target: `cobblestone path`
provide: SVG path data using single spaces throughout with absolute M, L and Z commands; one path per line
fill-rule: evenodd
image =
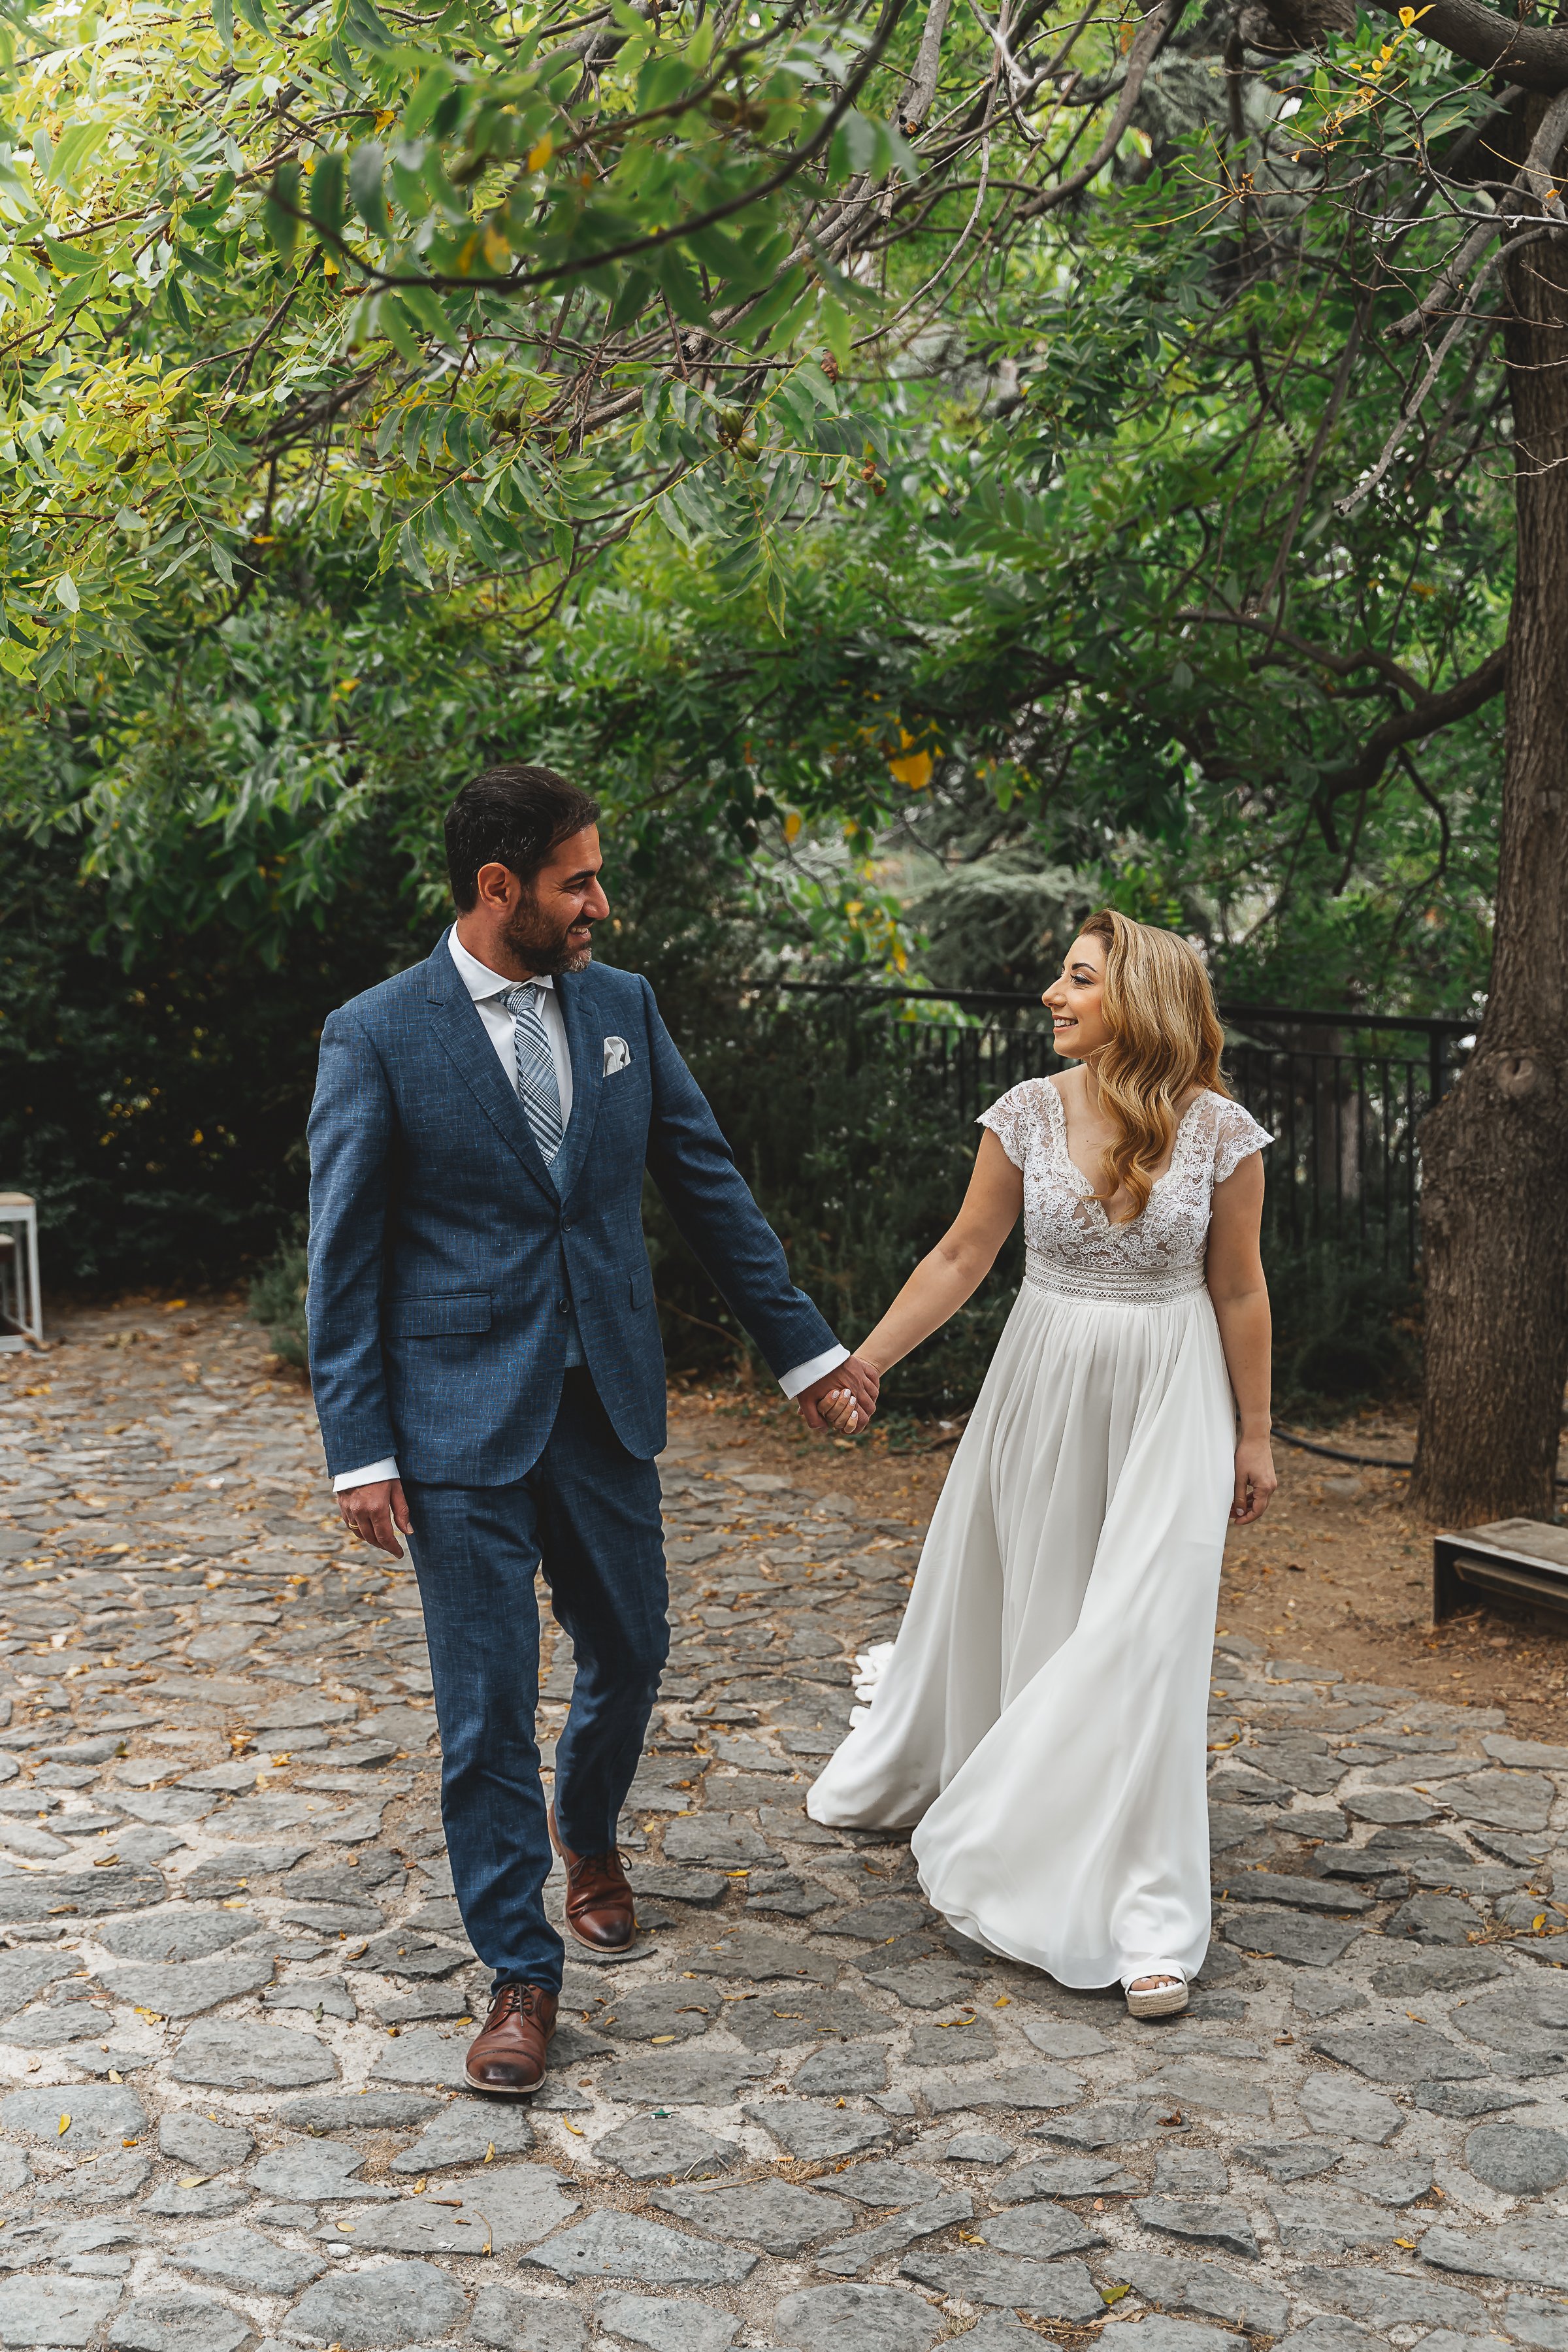
M 646 1932 L 629 1961 L 570 1965 L 552 2075 L 528 2113 L 455 2088 L 483 1988 L 452 1903 L 438 1819 L 429 1684 L 412 1578 L 342 1549 L 303 1395 L 256 1378 L 261 1342 L 233 1318 L 142 1311 L 77 1318 L 66 1345 L 0 1382 L 0 2341 L 142 2352 L 240 2352 L 251 2344 L 719 2352 L 731 2342 L 816 2352 L 917 2352 L 975 2329 L 970 2352 L 1121 2337 L 1122 2352 L 1221 2352 L 1245 2336 L 1322 2352 L 1489 2337 L 1568 2352 L 1568 2128 L 1560 2091 L 1568 2029 L 1552 1879 L 1568 1752 L 1511 1742 L 1500 1715 L 1342 1683 L 1221 1642 L 1213 1705 L 1216 1943 L 1189 2015 L 1158 2027 L 982 1954 L 926 1911 L 902 1841 L 819 1831 L 801 1810 L 807 1780 L 847 1720 L 852 1651 L 893 1629 L 914 1559 L 910 1529 L 748 1463 L 674 1444 L 664 1465 L 678 1630 L 667 1690 L 626 1822 Z M 559 1727 L 571 1666 L 558 1650 L 549 1678 L 546 1725 Z

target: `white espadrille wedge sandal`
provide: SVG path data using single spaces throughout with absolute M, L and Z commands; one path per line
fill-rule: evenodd
M 1121 1979 L 1128 2011 L 1134 2019 L 1158 2019 L 1181 2013 L 1189 2006 L 1189 1989 L 1184 1973 L 1174 1962 L 1158 1961 L 1132 1969 Z

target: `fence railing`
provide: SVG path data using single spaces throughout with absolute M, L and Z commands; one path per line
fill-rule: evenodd
M 1322 1241 L 1351 1244 L 1391 1275 L 1413 1278 L 1419 1257 L 1419 1122 L 1453 1080 L 1469 1045 L 1474 1022 L 1228 1003 L 1220 1007 L 1228 1035 L 1226 1066 L 1236 1094 L 1276 1139 L 1268 1171 L 1267 1232 L 1273 1244 L 1297 1249 Z M 982 991 L 939 996 L 929 991 L 786 981 L 784 990 L 839 1003 L 844 1051 L 853 1059 L 873 1050 L 901 1055 L 949 1099 L 954 1118 L 967 1123 L 1010 1087 L 1063 1067 L 1037 999 Z M 972 1017 L 949 1021 L 909 1017 L 914 1003 L 953 1007 Z

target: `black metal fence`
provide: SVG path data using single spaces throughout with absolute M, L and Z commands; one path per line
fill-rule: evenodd
M 1294 1249 L 1323 1242 L 1346 1244 L 1394 1276 L 1413 1278 L 1419 1256 L 1419 1122 L 1463 1065 L 1474 1024 L 1458 1019 L 1381 1016 L 1232 1003 L 1220 1007 L 1229 1034 L 1226 1066 L 1236 1094 L 1274 1137 L 1266 1213 L 1270 1240 Z M 870 1051 L 892 1052 L 945 1095 L 956 1120 L 966 1123 L 1010 1087 L 1062 1067 L 1037 999 L 980 992 L 945 998 L 910 989 L 860 990 L 829 983 L 785 982 L 785 989 L 838 1002 L 845 1051 L 852 1062 Z M 935 1019 L 921 1008 L 950 1006 L 962 1017 Z

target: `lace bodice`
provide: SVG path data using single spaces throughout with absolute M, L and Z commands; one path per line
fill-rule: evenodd
M 1130 1222 L 1111 1223 L 1092 1185 L 1068 1156 L 1066 1116 L 1059 1091 L 1049 1079 L 1032 1079 L 1010 1090 L 981 1115 L 980 1123 L 993 1130 L 1023 1174 L 1026 1278 L 1041 1287 L 1089 1297 L 1151 1302 L 1177 1297 L 1202 1288 L 1214 1186 L 1229 1176 L 1243 1159 L 1273 1139 L 1238 1102 L 1209 1091 L 1194 1100 L 1179 1123 L 1170 1165 L 1156 1181 L 1142 1215 Z

